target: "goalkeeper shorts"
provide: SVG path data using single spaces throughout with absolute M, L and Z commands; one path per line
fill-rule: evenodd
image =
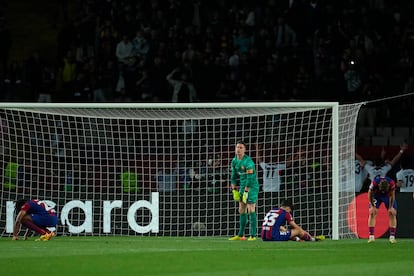
M 259 191 L 258 189 L 253 189 L 251 188 L 248 193 L 248 196 L 247 203 L 249 203 L 253 204 L 258 203 L 257 202 Z M 240 198 L 243 198 L 243 195 L 244 191 L 243 189 L 240 193 Z

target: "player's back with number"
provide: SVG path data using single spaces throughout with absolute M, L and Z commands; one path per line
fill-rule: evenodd
M 280 231 L 280 227 L 285 225 L 287 221 L 288 222 L 293 220 L 290 213 L 284 210 L 279 208 L 276 208 L 271 210 L 266 214 L 262 226 L 262 231 L 261 236 L 267 238 L 265 239 L 271 240 L 275 235 L 274 233 Z
M 276 192 L 280 191 L 281 181 L 280 173 L 281 171 L 286 169 L 286 164 L 282 163 L 283 164 L 271 164 L 263 162 L 259 162 L 261 163 L 259 164 L 263 171 L 263 191 L 266 192 Z
M 400 192 L 414 192 L 414 170 L 412 169 L 402 169 L 396 173 L 396 177 L 398 184 L 400 187 Z
M 360 192 L 363 186 L 363 185 L 369 174 L 365 166 L 362 166 L 360 161 L 359 160 L 355 160 L 355 192 Z M 372 162 L 370 161 L 365 161 L 365 164 L 372 165 Z

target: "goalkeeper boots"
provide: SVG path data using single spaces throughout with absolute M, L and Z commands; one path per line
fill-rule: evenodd
M 248 239 L 248 241 L 256 241 L 256 237 L 250 236 Z
M 228 239 L 230 241 L 236 241 L 240 240 L 243 241 L 247 239 L 243 236 L 239 236 L 237 235 Z

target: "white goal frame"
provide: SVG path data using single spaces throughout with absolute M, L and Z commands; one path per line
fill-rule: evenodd
M 331 215 L 332 227 L 330 235 L 331 239 L 336 240 L 341 239 L 339 231 L 340 181 L 343 182 L 344 178 L 340 179 L 340 155 L 339 148 L 341 147 L 340 142 L 340 105 L 336 102 L 253 102 L 251 103 L 165 103 L 0 103 L 0 109 L 14 109 L 22 111 L 36 112 L 40 109 L 45 110 L 49 109 L 58 112 L 57 110 L 71 109 L 86 110 L 78 115 L 81 116 L 94 116 L 93 111 L 99 109 L 128 110 L 126 109 L 151 109 L 156 108 L 160 110 L 173 109 L 190 109 L 195 110 L 200 109 L 229 109 L 268 108 L 292 110 L 297 109 L 309 110 L 318 109 L 332 109 L 331 122 L 332 148 L 331 155 L 332 187 L 332 192 L 331 196 L 332 200 L 332 210 Z M 24 195 L 18 194 L 10 196 L 2 189 L 0 198 L 2 205 L 0 212 L 0 228 L 4 235 L 10 235 L 10 226 L 5 222 L 10 222 L 12 215 L 9 210 L 13 206 L 11 202 Z M 139 204 L 131 207 L 135 212 L 143 206 L 151 210 L 151 204 L 158 204 L 159 197 L 153 193 L 151 198 L 147 201 L 139 201 Z M 135 232 L 145 233 L 145 227 L 155 229 L 158 221 L 151 221 L 147 226 L 143 227 L 139 225 L 131 226 Z M 356 124 L 356 120 L 357 114 L 353 114 L 350 124 Z M 110 208 L 119 207 L 119 202 L 112 202 Z M 350 142 L 346 147 L 350 148 L 354 148 L 354 143 Z M 347 179 L 352 187 L 353 179 Z M 355 207 L 353 217 L 357 216 Z M 258 217 L 259 223 L 261 223 L 262 217 Z M 73 229 L 80 226 L 71 225 Z M 63 214 L 66 210 L 59 210 Z M 158 215 L 153 213 L 152 216 L 155 217 Z M 85 209 L 89 206 L 82 205 Z M 351 178 L 354 174 L 350 172 Z M 108 224 L 103 227 L 110 227 Z M 355 132 L 353 138 L 355 141 Z M 203 228 L 204 226 L 196 226 Z M 203 229 L 196 229 L 197 231 Z

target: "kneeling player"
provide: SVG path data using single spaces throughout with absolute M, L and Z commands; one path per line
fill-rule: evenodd
M 48 241 L 54 236 L 54 232 L 49 231 L 47 228 L 50 227 L 55 227 L 58 223 L 58 219 L 56 211 L 45 203 L 45 202 L 37 200 L 19 200 L 16 204 L 16 210 L 18 213 L 15 222 L 13 232 L 13 240 L 19 240 L 18 234 L 22 224 L 27 227 L 27 230 L 24 239 L 26 240 L 31 232 L 32 231 L 37 232 L 40 236 L 39 240 L 44 241 Z
M 275 208 L 269 211 L 266 215 L 263 222 L 261 236 L 263 241 L 286 241 L 290 240 L 307 241 L 317 241 L 326 239 L 323 235 L 313 237 L 294 222 L 291 213 L 293 209 L 293 205 L 290 201 L 284 200 L 279 208 Z M 291 229 L 285 229 L 286 222 L 290 225 Z

